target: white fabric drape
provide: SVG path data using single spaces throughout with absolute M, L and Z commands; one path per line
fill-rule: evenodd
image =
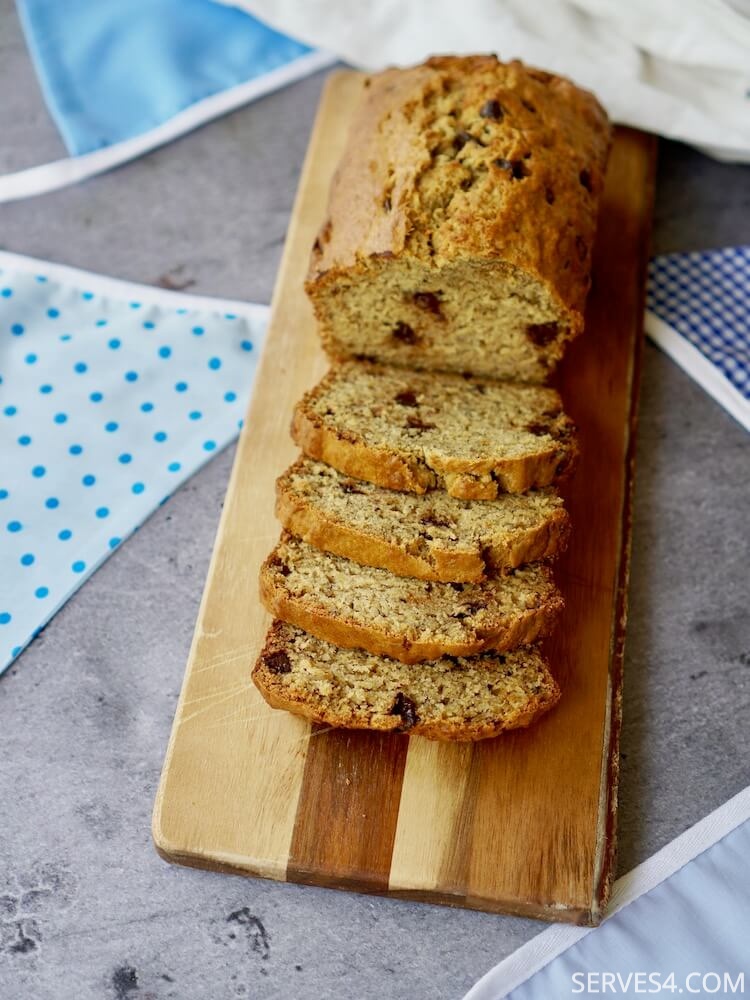
M 230 0 L 276 28 L 300 40 L 333 53 L 356 66 L 372 69 L 418 62 L 433 53 L 496 52 L 503 59 L 517 58 L 569 76 L 598 95 L 614 120 L 695 145 L 717 158 L 750 163 L 750 4 L 745 0 L 564 0 L 444 0 L 378 0 L 359 3 L 340 0 Z

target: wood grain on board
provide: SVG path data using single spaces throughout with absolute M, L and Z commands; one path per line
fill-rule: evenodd
M 154 810 L 153 831 L 156 847 L 165 859 L 194 866 L 581 923 L 599 921 L 613 874 L 622 656 L 630 530 L 630 499 L 645 277 L 656 152 L 653 138 L 629 129 L 617 129 L 604 194 L 585 334 L 571 346 L 558 379 L 567 410 L 579 425 L 582 459 L 566 496 L 574 528 L 571 545 L 554 570 L 567 602 L 562 624 L 546 648 L 564 695 L 558 707 L 532 728 L 473 745 L 439 744 L 414 737 L 328 730 L 268 707 L 249 680 L 269 622 L 256 593 L 258 568 L 280 533 L 273 515 L 275 479 L 296 456 L 288 431 L 293 405 L 326 368 L 302 284 L 313 239 L 324 215 L 328 188 L 362 84 L 360 74 L 343 72 L 332 75 L 323 96 L 303 171 L 275 294 L 266 345 L 232 474 Z

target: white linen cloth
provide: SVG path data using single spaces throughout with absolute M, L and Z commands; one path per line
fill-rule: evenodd
M 418 62 L 433 53 L 495 52 L 503 59 L 517 58 L 568 76 L 596 93 L 614 120 L 689 143 L 720 159 L 750 162 L 750 5 L 747 0 L 600 0 L 461 0 L 379 0 L 359 3 L 342 0 L 222 0 L 250 11 L 278 30 L 369 70 Z

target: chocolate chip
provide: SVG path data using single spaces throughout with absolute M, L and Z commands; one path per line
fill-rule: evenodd
M 420 308 L 430 312 L 437 316 L 441 316 L 441 304 L 440 300 L 436 294 L 431 292 L 416 292 L 413 296 L 414 303 Z
M 459 592 L 463 591 L 464 587 L 462 583 L 458 583 L 452 582 L 450 584 L 451 588 Z
M 406 426 L 411 429 L 426 430 L 433 429 L 437 426 L 433 423 L 423 421 L 418 415 L 408 415 L 406 422 Z
M 417 342 L 418 338 L 415 332 L 411 326 L 403 322 L 399 321 L 392 330 L 392 336 L 396 339 L 405 344 L 414 344 Z
M 517 160 L 511 161 L 504 158 L 497 158 L 494 162 L 497 167 L 508 172 L 513 179 L 518 180 L 522 179 L 530 175 L 530 171 L 522 160 Z
M 353 354 L 353 359 L 358 361 L 374 363 L 376 360 L 375 356 L 361 353 Z
M 474 180 L 473 176 L 468 178 L 464 178 L 460 183 L 460 186 L 463 191 L 469 190 L 472 187 Z
M 559 330 L 558 324 L 554 322 L 549 323 L 531 324 L 526 327 L 526 334 L 529 340 L 537 346 L 542 347 L 546 346 L 550 343 L 557 337 Z
M 413 728 L 419 722 L 419 718 L 414 701 L 406 696 L 402 692 L 398 692 L 390 712 L 391 715 L 399 716 L 403 724 L 401 728 L 405 730 Z
M 487 608 L 486 602 L 481 600 L 472 600 L 465 604 L 457 611 L 450 616 L 457 620 L 462 621 L 477 614 L 479 612 Z
M 277 675 L 286 674 L 292 672 L 292 666 L 287 653 L 282 650 L 268 654 L 265 658 L 265 665 L 270 672 Z
M 455 135 L 453 142 L 454 147 L 457 152 L 461 150 L 468 142 L 472 142 L 485 149 L 486 144 L 482 139 L 465 130 L 461 130 Z
M 480 116 L 487 119 L 502 120 L 504 113 L 499 101 L 493 99 L 485 102 L 479 112 Z
M 419 404 L 415 392 L 410 389 L 399 391 L 394 398 L 396 403 L 403 406 L 412 407 L 418 407 Z
M 592 181 L 590 172 L 586 169 L 582 169 L 579 174 L 579 180 L 581 185 L 590 193 L 592 192 Z
M 550 429 L 549 425 L 541 422 L 532 422 L 526 426 L 526 430 L 534 435 L 539 436 L 545 435 L 550 433 Z
M 545 197 L 548 204 L 552 205 L 555 201 L 555 194 L 553 189 L 547 187 L 545 190 Z
M 286 578 L 291 572 L 291 570 L 285 562 L 277 556 L 273 556 L 270 561 L 271 566 L 279 573 Z

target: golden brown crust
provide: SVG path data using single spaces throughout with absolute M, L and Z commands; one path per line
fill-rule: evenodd
M 252 680 L 268 704 L 275 709 L 285 710 L 314 722 L 338 728 L 364 729 L 373 731 L 404 732 L 404 720 L 397 715 L 370 714 L 353 706 L 335 711 L 328 700 L 295 690 L 284 683 L 274 665 L 274 657 L 286 655 L 283 625 L 276 620 L 271 625 L 262 651 L 253 669 Z M 559 687 L 547 668 L 536 693 L 530 693 L 522 710 L 493 720 L 466 719 L 459 723 L 449 720 L 418 717 L 416 723 L 407 728 L 409 735 L 418 735 L 434 740 L 464 742 L 492 738 L 510 730 L 528 727 L 557 703 L 561 695 Z
M 296 405 L 291 426 L 291 437 L 306 455 L 325 462 L 343 473 L 372 482 L 390 489 L 408 491 L 421 494 L 438 485 L 438 480 L 434 473 L 414 457 L 398 454 L 386 447 L 379 448 L 364 446 L 362 442 L 350 439 L 325 426 L 315 414 L 305 406 L 307 395 Z
M 287 530 L 319 549 L 334 553 L 362 564 L 386 569 L 397 575 L 444 582 L 478 582 L 506 569 L 518 567 L 524 563 L 552 558 L 565 546 L 569 533 L 569 517 L 563 509 L 556 509 L 536 527 L 518 531 L 512 538 L 496 538 L 480 549 L 447 549 L 434 546 L 425 554 L 409 551 L 406 546 L 384 536 L 365 531 L 326 513 L 321 507 L 312 505 L 305 497 L 287 488 L 286 478 L 281 476 L 277 483 L 276 516 Z
M 413 664 L 446 656 L 473 656 L 488 650 L 505 651 L 533 643 L 550 633 L 564 605 L 560 592 L 553 588 L 541 598 L 538 607 L 520 610 L 514 617 L 504 616 L 478 628 L 472 638 L 461 642 L 444 637 L 439 640 L 411 640 L 407 636 L 377 628 L 375 624 L 364 625 L 346 616 L 336 617 L 318 603 L 313 593 L 298 598 L 278 586 L 274 550 L 261 567 L 260 580 L 260 598 L 266 609 L 275 617 L 336 646 L 348 649 L 363 649 L 375 655 L 386 656 L 407 664 Z

